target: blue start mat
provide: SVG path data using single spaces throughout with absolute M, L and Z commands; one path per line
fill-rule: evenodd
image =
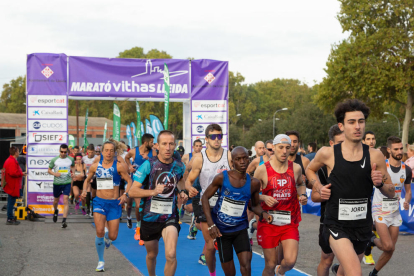
M 198 263 L 199 258 L 204 246 L 204 240 L 200 231 L 197 233 L 196 240 L 191 240 L 187 239 L 189 228 L 188 224 L 182 223 L 177 246 L 177 269 L 175 275 L 179 276 L 200 275 L 209 275 L 208 268 Z M 148 274 L 145 257 L 146 257 L 146 253 L 145 246 L 140 246 L 134 238 L 135 229 L 128 229 L 126 223 L 121 223 L 119 227 L 119 232 L 117 240 L 112 243 L 139 271 L 147 276 Z M 164 244 L 162 238 L 159 243 L 159 251 L 157 259 L 156 272 L 157 275 L 163 275 L 164 271 L 164 266 L 166 261 L 165 257 Z M 252 275 L 261 275 L 264 267 L 264 260 L 260 255 L 253 253 L 251 268 L 252 268 Z M 216 276 L 224 276 L 218 255 L 216 255 Z M 309 275 L 295 270 L 285 273 L 290 276 Z M 237 273 L 236 275 L 241 275 L 239 270 L 240 266 L 236 255 L 234 252 L 234 261 Z

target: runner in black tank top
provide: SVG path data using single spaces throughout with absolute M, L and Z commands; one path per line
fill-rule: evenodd
M 284 134 L 288 135 L 291 140 L 291 147 L 288 159 L 291 161 L 300 165 L 302 169 L 302 180 L 306 185 L 307 188 L 312 189 L 312 187 L 309 183 L 306 177 L 305 172 L 306 167 L 308 166 L 310 162 L 309 159 L 299 154 L 297 154 L 300 146 L 300 136 L 299 132 L 295 131 L 288 131 Z

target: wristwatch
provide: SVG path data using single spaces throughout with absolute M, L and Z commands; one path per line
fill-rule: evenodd
M 305 194 L 300 194 L 306 197 L 307 198 L 308 198 L 307 194 L 303 193 Z
M 378 189 L 379 189 L 383 187 L 384 185 L 383 181 L 381 184 L 382 185 L 376 186 L 374 186 Z
M 129 198 L 129 194 L 126 192 L 123 194 L 127 196 L 127 198 Z

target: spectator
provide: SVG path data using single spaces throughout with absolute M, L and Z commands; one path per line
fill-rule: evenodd
M 387 146 L 382 146 L 381 145 L 380 150 L 383 154 L 385 159 L 389 159 L 389 154 L 387 150 Z
M 414 172 L 414 144 L 412 145 L 407 145 L 407 152 L 408 158 L 405 162 L 405 164 L 407 164 Z
M 311 141 L 308 145 L 308 152 L 310 152 L 306 155 L 304 156 L 306 157 L 310 160 L 308 161 L 312 161 L 312 158 L 313 160 L 315 156 L 317 151 L 317 147 L 316 143 L 312 142 Z
M 21 223 L 16 220 L 14 214 L 14 207 L 16 200 L 20 195 L 20 190 L 22 186 L 22 177 L 25 176 L 17 161 L 19 155 L 19 151 L 16 147 L 12 146 L 9 150 L 10 156 L 5 162 L 3 166 L 4 170 L 6 185 L 3 190 L 8 194 L 7 213 L 7 225 L 17 225 Z

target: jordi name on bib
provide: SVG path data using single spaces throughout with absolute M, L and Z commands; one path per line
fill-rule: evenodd
M 368 203 L 368 198 L 364 198 L 360 199 L 339 199 L 338 218 L 340 220 L 357 220 L 366 219 Z

